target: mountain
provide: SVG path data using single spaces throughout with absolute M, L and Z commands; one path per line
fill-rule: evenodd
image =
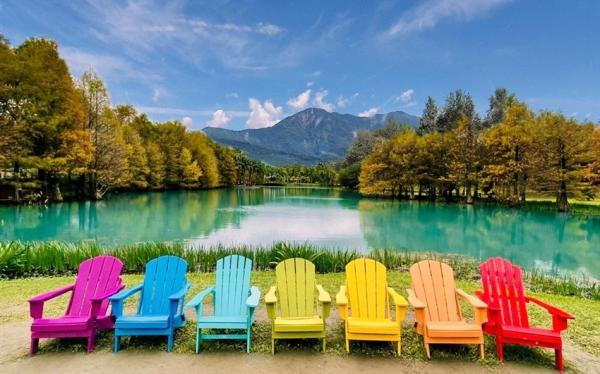
M 331 112 L 316 108 L 310 108 L 285 118 L 270 128 L 252 129 L 235 131 L 221 128 L 207 127 L 202 130 L 217 143 L 237 148 L 242 150 L 252 158 L 273 165 L 283 165 L 296 163 L 310 165 L 343 158 L 357 132 L 364 130 L 370 131 L 384 127 L 388 119 L 392 118 L 399 123 L 415 127 L 419 124 L 419 118 L 401 111 L 393 112 L 386 114 L 378 114 L 372 117 L 359 117 L 354 115 Z

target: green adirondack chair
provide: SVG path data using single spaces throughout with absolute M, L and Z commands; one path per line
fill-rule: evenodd
M 252 326 L 254 315 L 254 311 L 260 299 L 260 290 L 256 287 L 250 287 L 250 277 L 252 266 L 252 260 L 236 255 L 232 255 L 217 260 L 216 282 L 215 286 L 207 288 L 196 295 L 186 306 L 195 309 L 197 322 L 196 353 L 199 352 L 202 340 L 233 339 L 246 340 L 248 354 L 251 349 Z M 213 315 L 203 315 L 203 301 L 210 293 L 212 297 Z M 218 330 L 224 329 L 245 330 L 245 333 L 239 333 L 207 334 L 202 332 L 203 329 Z
M 330 312 L 331 300 L 330 296 L 321 285 L 316 285 L 315 274 L 315 265 L 310 261 L 299 258 L 293 258 L 280 262 L 276 267 L 276 283 L 264 297 L 272 327 L 272 354 L 275 354 L 275 339 L 298 339 L 311 338 L 322 339 L 322 350 L 326 349 L 326 321 Z M 317 303 L 320 307 L 320 315 L 318 310 Z

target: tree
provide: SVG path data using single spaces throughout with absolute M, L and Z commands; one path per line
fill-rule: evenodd
M 474 104 L 470 95 L 461 90 L 457 90 L 450 93 L 446 100 L 446 102 L 436 122 L 436 130 L 439 132 L 446 132 L 455 128 L 461 118 L 465 117 L 470 120 L 476 117 Z
M 147 153 L 140 136 L 134 128 L 129 124 L 124 124 L 121 122 L 123 137 L 126 147 L 126 153 L 129 167 L 127 184 L 130 188 L 137 189 L 145 189 L 150 186 L 148 179 L 150 173 L 150 169 L 148 165 L 148 160 Z M 118 113 L 116 113 L 117 119 L 120 120 Z
M 436 125 L 438 117 L 438 109 L 436 104 L 434 100 L 429 96 L 422 114 L 417 132 L 420 136 L 421 135 L 427 134 L 436 131 Z
M 235 156 L 235 152 L 231 149 L 227 147 L 221 146 L 216 146 L 215 151 L 216 156 L 218 160 L 218 164 L 220 180 L 220 185 L 229 186 L 235 186 L 237 179 L 237 173 L 238 173 Z
M 590 124 L 586 125 L 579 125 L 575 120 L 565 118 L 564 115 L 547 112 L 542 112 L 538 118 L 540 133 L 541 158 L 536 174 L 538 184 L 556 195 L 556 206 L 558 211 L 565 212 L 569 210 L 568 193 L 573 190 L 582 189 L 586 168 L 593 160 L 593 140 L 594 126 Z
M 93 132 L 92 140 L 95 144 L 94 163 L 94 171 L 97 181 L 96 194 L 95 198 L 100 199 L 107 191 L 128 186 L 130 180 L 128 156 L 129 152 L 128 146 L 125 142 L 120 124 L 115 114 L 110 108 L 106 108 L 100 117 Z
M 152 142 L 148 142 L 146 145 L 146 152 L 148 163 L 149 173 L 147 179 L 149 183 L 151 188 L 156 189 L 160 189 L 165 187 L 166 175 L 166 162 L 165 157 L 158 145 Z
M 478 174 L 481 158 L 481 154 L 479 137 L 474 122 L 466 117 L 464 117 L 459 120 L 457 127 L 451 131 L 450 136 L 451 145 L 450 146 L 451 158 L 450 167 L 450 179 L 454 181 L 457 185 L 464 187 L 464 193 L 467 205 L 473 203 L 472 185 L 477 185 Z
M 186 146 L 191 152 L 195 160 L 197 160 L 202 171 L 202 175 L 200 178 L 200 185 L 205 188 L 213 188 L 219 186 L 219 170 L 217 157 L 215 156 L 214 144 L 206 135 L 200 132 L 190 132 L 186 138 Z
M 182 173 L 181 180 L 181 186 L 187 188 L 193 188 L 198 187 L 199 183 L 199 179 L 202 173 L 197 161 L 192 159 L 192 154 L 189 149 L 183 147 L 180 160 Z
M 482 122 L 483 128 L 488 128 L 499 123 L 503 122 L 508 105 L 516 100 L 515 95 L 513 94 L 509 94 L 507 88 L 497 88 L 494 93 L 489 99 L 489 107 L 486 118 Z
M 505 118 L 503 122 L 485 131 L 482 135 L 482 139 L 486 154 L 486 164 L 483 169 L 483 173 L 488 184 L 486 191 L 501 199 L 516 204 L 521 204 L 525 202 L 525 195 L 530 177 L 534 172 L 539 164 L 538 150 L 535 140 L 539 132 L 536 126 L 536 122 L 533 114 L 525 104 L 515 101 L 507 107 Z

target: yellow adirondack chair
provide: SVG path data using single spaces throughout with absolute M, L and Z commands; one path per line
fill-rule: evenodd
M 487 305 L 479 299 L 466 293 L 462 289 L 456 289 L 452 267 L 437 261 L 426 260 L 415 264 L 409 269 L 412 281 L 411 288 L 407 290 L 409 296 L 408 300 L 415 310 L 417 332 L 423 336 L 427 357 L 430 358 L 430 344 L 478 344 L 480 349 L 480 357 L 484 359 L 484 342 L 482 325 L 487 319 Z M 474 323 L 469 323 L 464 320 L 458 301 L 460 297 L 474 308 Z
M 336 301 L 341 319 L 345 320 L 345 329 L 346 351 L 350 352 L 350 340 L 387 341 L 397 343 L 397 352 L 399 356 L 401 349 L 401 326 L 405 316 L 407 305 L 406 300 L 390 287 L 388 287 L 386 276 L 386 269 L 384 265 L 374 260 L 361 258 L 346 264 L 346 285 L 342 286 L 336 297 Z M 395 320 L 392 319 L 390 307 L 390 298 L 395 306 Z
M 315 274 L 315 265 L 310 261 L 299 258 L 293 258 L 280 262 L 276 267 L 276 285 L 271 287 L 269 291 L 265 296 L 265 300 L 268 315 L 271 321 L 272 329 L 272 353 L 275 354 L 275 339 L 294 339 L 313 338 L 322 339 L 322 350 L 326 349 L 326 321 L 330 312 L 331 300 L 330 296 L 321 285 L 316 285 Z M 316 304 L 316 299 L 321 308 L 320 315 Z

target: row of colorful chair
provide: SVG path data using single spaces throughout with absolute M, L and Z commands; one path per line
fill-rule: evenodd
M 561 333 L 573 316 L 557 308 L 525 295 L 520 268 L 501 258 L 490 259 L 480 266 L 483 290 L 472 296 L 456 287 L 452 267 L 440 262 L 427 260 L 415 264 L 410 268 L 411 286 L 407 291 L 408 301 L 388 285 L 386 266 L 374 260 L 361 258 L 347 264 L 345 283 L 335 297 L 340 317 L 344 321 L 346 349 L 349 353 L 351 341 L 389 341 L 394 343 L 398 355 L 401 351 L 401 327 L 409 302 L 414 309 L 416 330 L 423 338 L 426 354 L 430 358 L 430 344 L 477 344 L 480 349 L 480 357 L 484 356 L 484 332 L 495 336 L 499 360 L 503 361 L 503 344 L 516 344 L 555 348 L 557 369 L 564 370 Z M 184 299 L 191 286 L 186 278 L 187 263 L 177 256 L 162 256 L 147 263 L 144 282 L 125 291 L 120 277 L 123 265 L 119 258 L 100 256 L 81 262 L 75 283 L 29 299 L 32 319 L 30 355 L 35 354 L 40 338 L 88 338 L 87 351 L 93 351 L 97 329 L 114 329 L 114 351 L 118 352 L 122 336 L 167 336 L 167 350 L 172 351 L 175 330 L 185 324 Z M 260 301 L 260 290 L 250 285 L 252 261 L 242 256 L 232 255 L 218 260 L 215 285 L 202 291 L 185 305 L 196 311 L 196 353 L 200 350 L 202 341 L 210 339 L 244 339 L 250 353 L 254 312 Z M 294 339 L 321 338 L 324 351 L 326 346 L 326 321 L 330 314 L 331 298 L 321 285 L 316 283 L 315 264 L 299 257 L 280 262 L 276 267 L 276 282 L 264 297 L 272 329 L 272 353 L 275 353 L 275 339 Z M 526 305 L 529 301 L 545 309 L 552 315 L 552 329 L 530 328 Z M 44 302 L 71 291 L 71 296 L 65 315 L 58 318 L 43 318 Z M 129 315 L 124 314 L 125 300 L 140 292 L 136 313 Z M 473 322 L 466 322 L 459 305 L 460 298 L 470 304 L 474 310 Z M 204 298 L 212 296 L 212 314 L 204 315 Z M 205 330 L 240 331 L 245 333 L 206 334 Z M 107 313 L 110 301 L 113 313 Z

